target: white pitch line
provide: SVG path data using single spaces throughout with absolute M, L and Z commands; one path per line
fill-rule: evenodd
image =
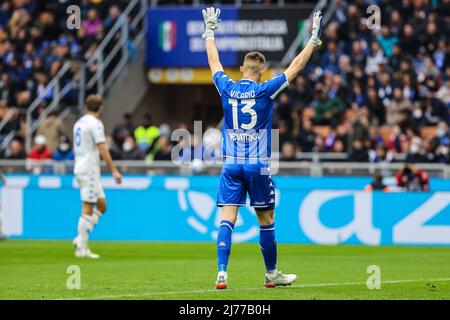
M 53 299 L 56 300 L 77 300 L 86 299 L 90 300 L 105 299 L 132 298 L 133 297 L 146 297 L 166 295 L 194 294 L 197 293 L 214 293 L 244 291 L 256 291 L 265 290 L 269 291 L 275 289 L 270 289 L 262 287 L 256 288 L 244 288 L 221 290 L 212 289 L 200 290 L 181 291 L 177 291 L 169 292 L 171 291 L 161 292 L 150 292 L 138 294 L 129 294 L 107 295 L 90 297 L 82 298 L 65 298 Z M 289 287 L 292 288 L 324 287 L 343 286 L 366 285 L 366 282 L 342 282 L 340 283 L 327 283 L 305 284 Z M 381 284 L 395 284 L 399 283 L 422 282 L 437 282 L 435 281 L 445 282 L 450 281 L 450 278 L 438 278 L 436 279 L 417 279 L 391 280 L 381 281 Z

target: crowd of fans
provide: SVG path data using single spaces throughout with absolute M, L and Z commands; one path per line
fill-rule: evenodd
M 346 2 L 341 0 L 333 0 L 337 10 L 323 31 L 323 47 L 316 52 L 302 74 L 277 99 L 273 126 L 279 129 L 281 161 L 300 161 L 304 153 L 314 152 L 346 155 L 342 160 L 354 162 L 390 162 L 400 158 L 409 162 L 450 163 L 450 132 L 449 128 L 450 88 L 449 0 L 444 0 L 437 3 L 427 0 L 382 1 L 381 29 L 369 30 L 365 19 L 367 6 L 365 1 Z M 101 6 L 102 1 L 88 1 L 82 31 L 74 33 L 60 34 L 50 27 L 58 22 L 58 10 L 50 11 L 48 6 L 59 1 L 24 1 L 16 11 L 11 3 L 2 7 L 0 23 L 0 33 L 6 40 L 0 43 L 0 51 L 8 49 L 0 62 L 0 73 L 7 81 L 0 82 L 1 98 L 10 106 L 22 109 L 39 90 L 41 79 L 47 81 L 53 69 L 57 70 L 66 55 L 86 56 L 117 13 L 112 7 L 107 10 Z M 106 141 L 115 160 L 170 160 L 172 145 L 169 125 L 155 125 L 148 114 L 137 124 L 133 123 L 131 115 L 126 114 Z M 72 157 L 70 143 L 55 113 L 39 127 L 33 151 L 26 155 L 24 151 L 24 141 L 20 136 L 14 139 L 3 157 L 10 159 L 32 158 L 37 155 L 62 160 Z M 14 33 L 10 25 L 14 14 L 27 28 L 18 28 Z M 4 83 L 11 83 L 14 78 L 15 87 L 10 85 L 4 92 Z M 4 113 L 0 104 L 0 119 Z
M 449 22 L 450 0 L 436 2 L 424 0 L 381 1 L 381 29 L 369 30 L 366 21 L 366 1 L 347 2 L 340 0 L 334 0 L 337 10 L 323 31 L 323 48 L 314 54 L 306 69 L 277 100 L 276 124 L 280 130 L 282 157 L 286 160 L 298 160 L 302 152 L 344 152 L 348 154 L 347 160 L 355 162 L 390 162 L 395 160 L 397 154 L 406 154 L 407 161 L 450 163 L 450 136 L 449 127 L 450 95 L 450 63 Z
M 117 20 L 128 1 L 122 0 L 80 0 L 70 1 L 70 4 L 77 5 L 81 8 L 81 24 L 80 29 L 72 29 L 67 27 L 67 20 L 74 22 L 75 16 L 68 18 L 66 0 L 10 0 L 1 2 L 0 7 L 0 121 L 8 119 L 5 126 L 0 129 L 0 141 L 11 131 L 16 131 L 23 134 L 18 136 L 14 144 L 21 140 L 25 131 L 24 115 L 35 98 L 41 94 L 45 94 L 45 100 L 36 110 L 34 117 L 38 117 L 53 98 L 53 91 L 44 92 L 45 87 L 58 72 L 66 61 L 70 60 L 85 61 L 91 57 L 98 45 Z M 66 105 L 76 105 L 74 100 L 78 98 L 76 87 L 72 87 L 70 91 L 64 96 L 60 104 L 60 110 Z M 61 79 L 60 88 L 79 76 L 79 67 L 74 66 L 68 75 Z M 88 70 L 88 75 L 95 72 L 96 65 L 94 63 Z
M 214 5 L 218 4 L 227 5 L 271 5 L 290 4 L 313 3 L 318 2 L 314 0 L 150 0 L 150 3 L 156 5 Z

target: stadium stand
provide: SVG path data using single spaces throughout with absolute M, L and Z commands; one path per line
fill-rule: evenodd
M 277 105 L 278 127 L 287 126 L 285 139 L 295 145 L 297 151 L 346 152 L 350 161 L 392 161 L 395 157 L 369 156 L 382 149 L 395 154 L 405 154 L 419 162 L 449 162 L 449 106 L 450 46 L 448 42 L 448 1 L 436 6 L 427 1 L 391 1 L 383 7 L 382 17 L 391 17 L 384 20 L 380 31 L 374 32 L 368 30 L 361 14 L 365 12 L 365 1 L 347 5 L 344 1 L 334 1 L 339 6 L 324 31 L 325 37 L 324 46 L 314 61 L 310 63 L 303 75 L 279 98 Z
M 44 130 L 52 136 L 52 128 L 42 129 L 52 121 L 47 121 L 46 117 L 52 118 L 67 107 L 77 105 L 79 101 L 79 87 L 75 82 L 80 80 L 80 67 L 73 63 L 66 72 L 62 72 L 68 61 L 85 63 L 90 60 L 106 36 L 110 34 L 124 9 L 129 5 L 130 1 L 118 0 L 107 1 L 101 0 L 85 0 L 71 1 L 71 4 L 80 6 L 82 19 L 81 28 L 72 30 L 66 26 L 68 18 L 65 6 L 60 6 L 63 1 L 57 0 L 44 1 L 34 0 L 15 0 L 2 2 L 0 10 L 0 142 L 7 141 L 6 137 L 15 132 L 2 156 L 8 158 L 12 152 L 11 145 L 22 144 L 30 128 L 26 118 L 32 104 L 39 97 L 43 97 L 36 106 L 31 109 L 31 119 L 35 120 L 45 115 L 31 134 Z M 107 79 L 121 57 L 121 51 L 117 51 L 111 58 L 101 77 Z M 106 45 L 106 49 L 113 51 L 115 44 L 119 42 L 118 30 Z M 86 80 L 91 79 L 96 72 L 97 64 L 88 64 Z M 55 150 L 59 138 L 64 132 L 56 132 L 60 135 L 51 139 L 51 151 Z M 57 100 L 57 109 L 46 110 L 53 100 Z M 55 97 L 59 92 L 56 87 L 66 89 L 60 99 Z M 46 88 L 55 78 L 57 83 L 54 87 Z M 87 93 L 97 91 L 97 87 L 93 86 Z M 53 130 L 60 130 L 55 126 Z

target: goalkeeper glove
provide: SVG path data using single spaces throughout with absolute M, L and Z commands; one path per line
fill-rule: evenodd
M 211 8 L 203 9 L 202 11 L 205 24 L 205 30 L 202 36 L 205 40 L 214 40 L 214 32 L 218 27 L 220 23 L 221 20 L 219 19 L 221 11 L 220 9 L 216 9 L 212 7 Z
M 314 47 L 319 46 L 323 43 L 320 39 L 321 31 L 322 19 L 322 15 L 321 11 L 318 11 L 313 14 L 313 16 L 312 35 L 309 41 Z

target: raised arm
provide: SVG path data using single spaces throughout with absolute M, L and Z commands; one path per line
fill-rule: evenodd
M 220 61 L 218 50 L 215 44 L 214 36 L 214 32 L 218 27 L 220 23 L 220 9 L 216 9 L 211 7 L 206 9 L 202 10 L 203 15 L 205 24 L 205 30 L 202 36 L 205 40 L 206 50 L 208 59 L 208 63 L 210 67 L 213 76 L 217 71 L 223 71 L 222 65 Z
M 314 50 L 314 48 L 322 43 L 320 39 L 321 28 L 321 24 L 322 16 L 320 11 L 314 12 L 313 19 L 312 34 L 310 39 L 308 43 L 298 55 L 294 59 L 285 72 L 288 81 L 290 82 L 295 79 L 301 70 L 303 70 L 310 58 Z

